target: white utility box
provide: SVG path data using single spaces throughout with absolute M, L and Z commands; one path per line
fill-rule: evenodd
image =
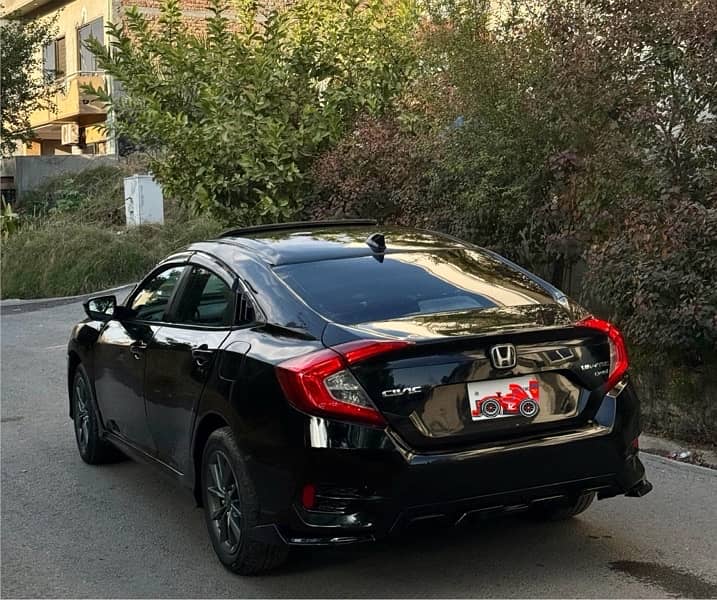
M 164 224 L 163 204 L 163 194 L 160 185 L 149 175 L 134 175 L 124 178 L 124 189 L 126 221 L 128 227 L 154 223 Z

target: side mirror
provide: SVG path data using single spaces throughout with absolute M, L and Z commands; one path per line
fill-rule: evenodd
M 106 322 L 114 318 L 117 305 L 117 298 L 113 295 L 107 295 L 109 296 L 104 296 L 92 298 L 83 304 L 84 309 L 89 318 L 93 320 Z

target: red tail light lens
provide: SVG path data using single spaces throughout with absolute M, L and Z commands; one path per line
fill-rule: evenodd
M 628 367 L 628 359 L 626 346 L 622 335 L 616 327 L 607 321 L 590 316 L 580 321 L 576 325 L 597 330 L 607 335 L 610 345 L 610 369 L 606 384 L 607 391 L 611 389 L 617 384 L 627 371 Z
M 343 344 L 330 349 L 321 350 L 283 362 L 276 367 L 277 378 L 289 402 L 296 408 L 309 414 L 363 422 L 375 426 L 385 426 L 385 420 L 376 409 L 365 391 L 349 370 L 349 366 L 378 355 L 406 347 L 410 342 L 367 340 Z

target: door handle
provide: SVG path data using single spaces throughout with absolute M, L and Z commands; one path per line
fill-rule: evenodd
M 206 368 L 211 362 L 215 354 L 215 350 L 209 348 L 205 345 L 203 345 L 192 349 L 192 356 L 196 365 L 200 368 Z
M 131 354 L 136 360 L 140 360 L 142 358 L 147 347 L 147 343 L 140 341 L 141 342 L 136 342 L 130 345 L 129 349 Z

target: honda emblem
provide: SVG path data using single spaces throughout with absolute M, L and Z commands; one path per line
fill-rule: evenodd
M 508 369 L 516 366 L 517 354 L 514 345 L 510 344 L 503 344 L 494 346 L 490 350 L 490 358 L 495 369 Z

